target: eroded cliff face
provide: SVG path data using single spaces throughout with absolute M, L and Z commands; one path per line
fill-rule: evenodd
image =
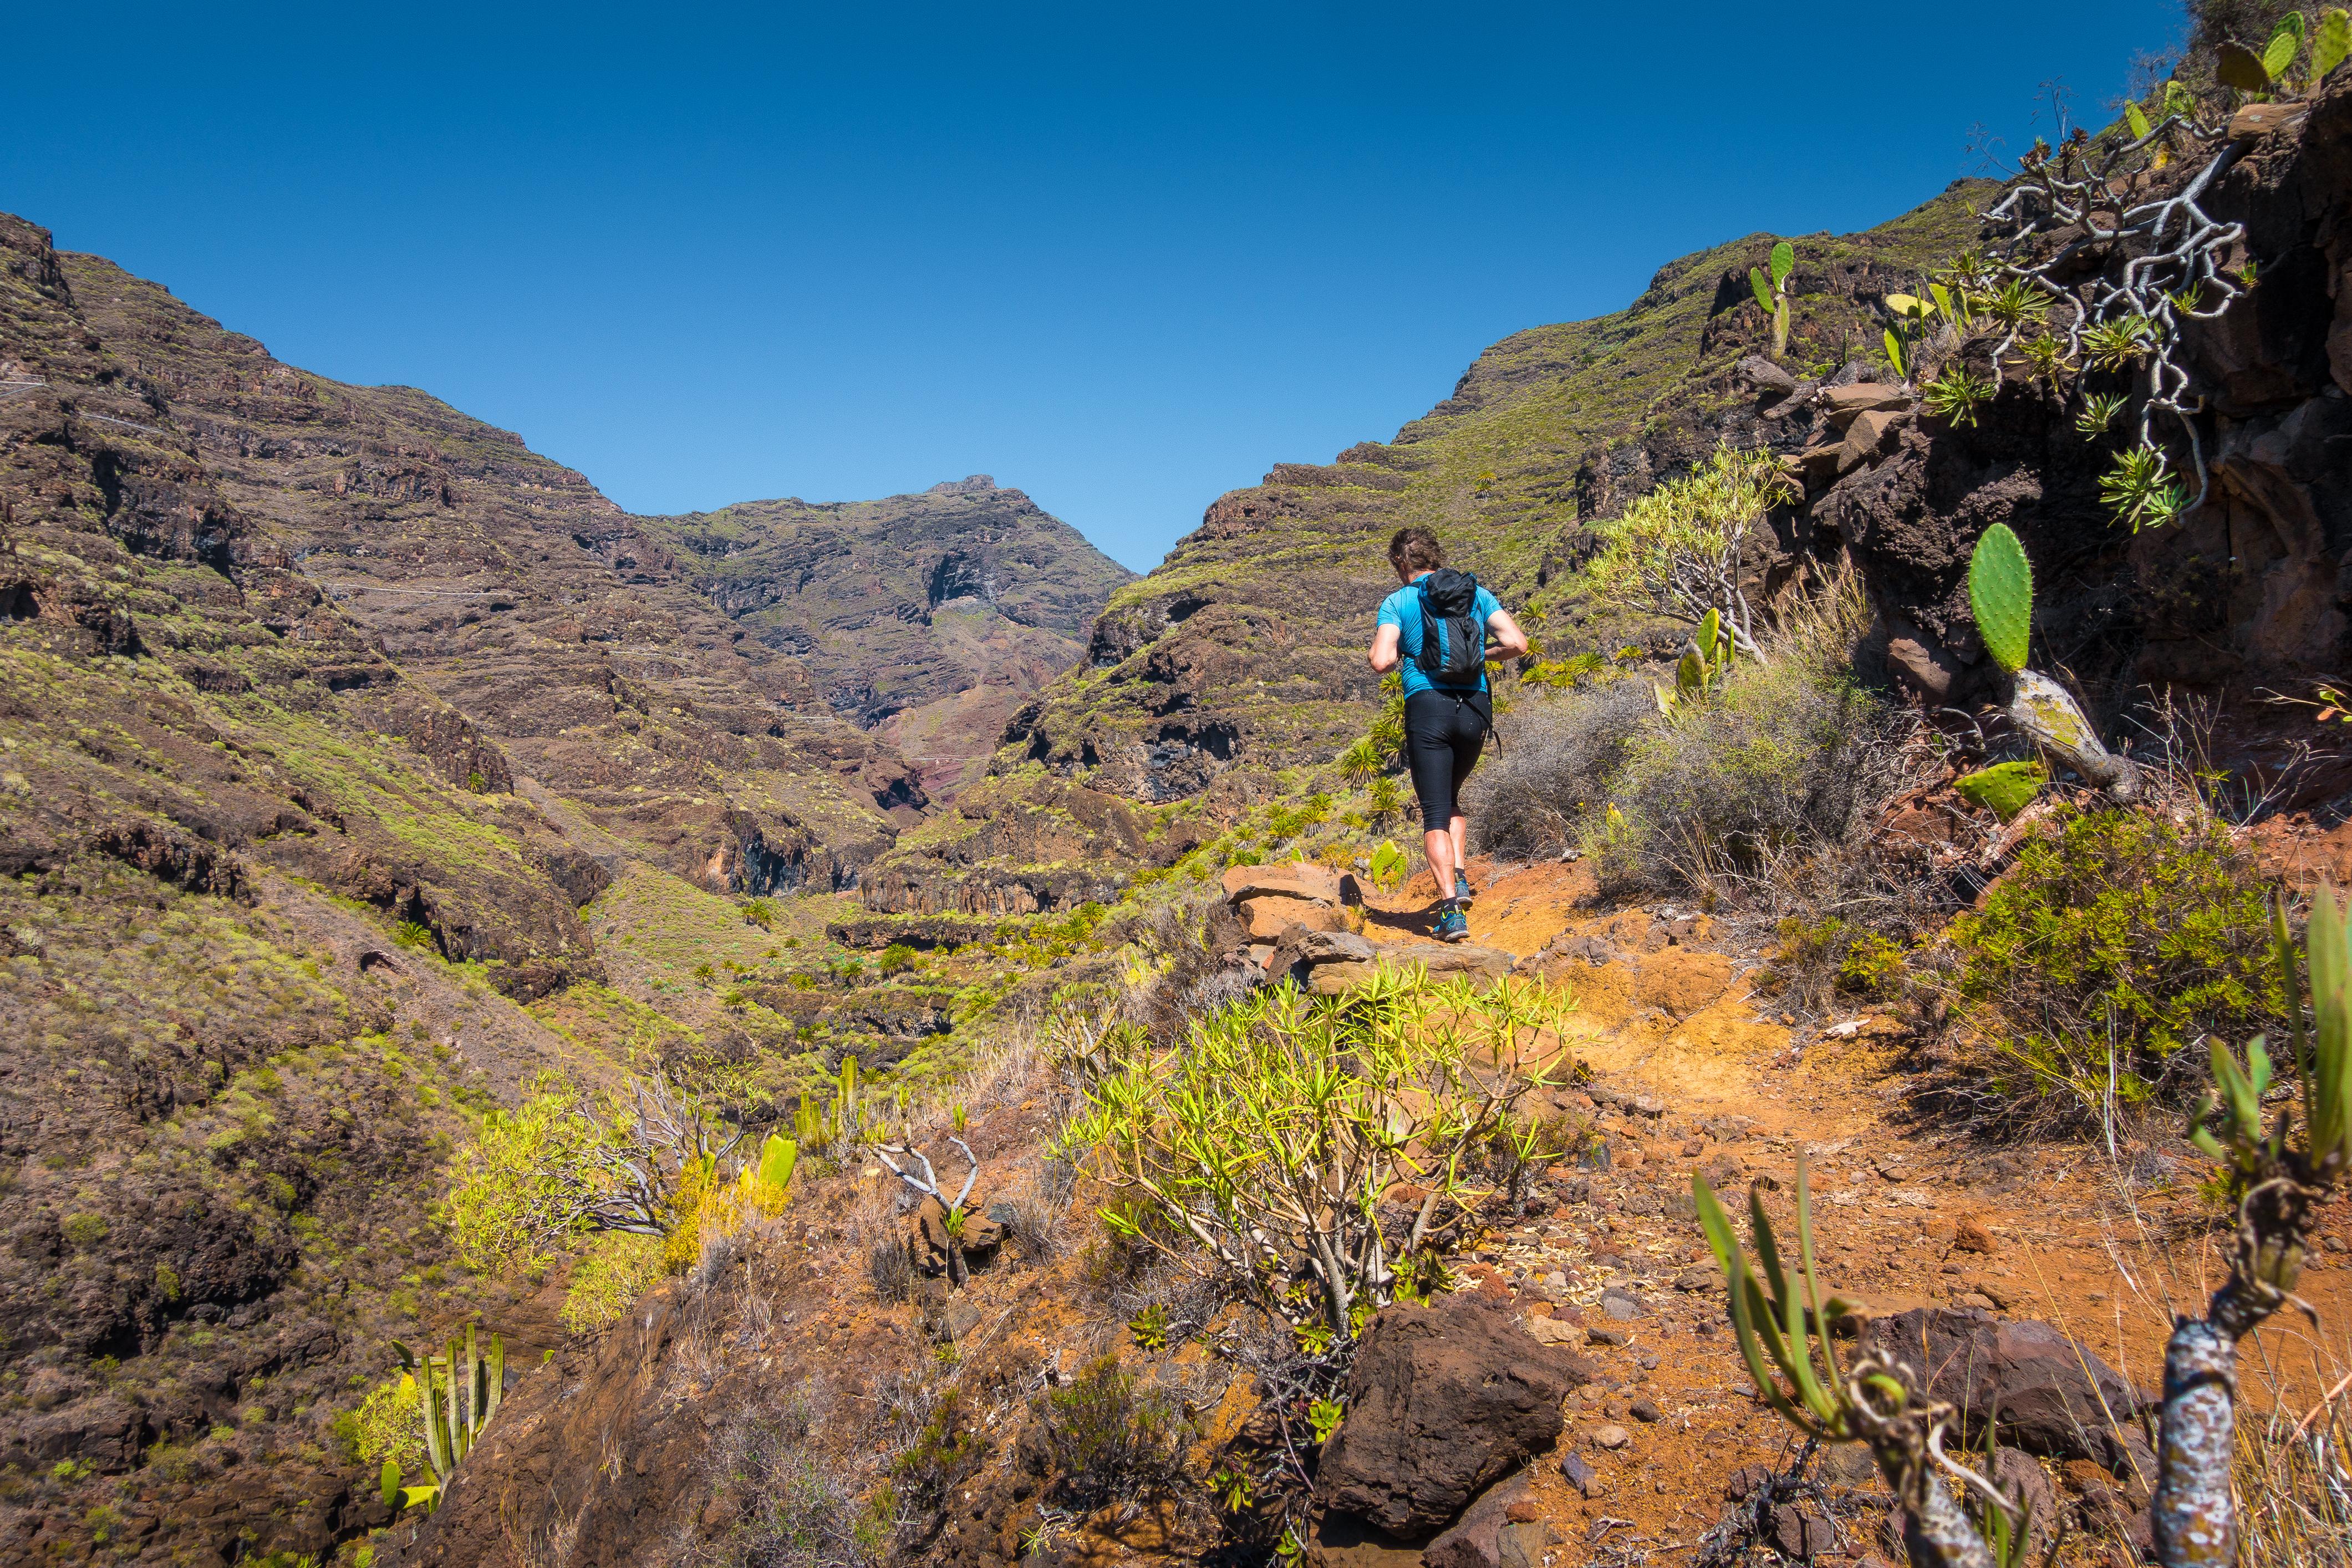
M 883 735 L 911 761 L 928 795 L 949 800 L 969 781 L 1014 711 L 1080 657 L 1088 628 L 1116 589 L 1134 577 L 1017 489 L 1001 489 L 985 475 L 940 484 L 922 493 L 860 502 L 755 501 L 708 513 L 637 520 L 688 563 L 694 586 L 760 644 L 797 659 L 834 711 Z
M 354 1380 L 379 1376 L 383 1343 L 416 1312 L 511 1304 L 503 1288 L 446 1279 L 429 1216 L 460 1102 L 485 1103 L 565 1050 L 513 1003 L 603 973 L 576 906 L 601 887 L 602 868 L 512 789 L 509 765 L 472 720 L 392 663 L 223 485 L 170 398 L 96 328 L 45 232 L 0 217 L 0 1162 L 9 1197 L 0 1222 L 0 1562 L 32 1563 L 131 1544 L 164 1561 L 214 1561 L 258 1549 L 321 1550 L 365 1522 L 328 1426 Z
M 2345 610 L 2352 549 L 2352 79 L 2324 93 L 2301 123 L 2256 138 L 2203 203 L 2216 222 L 2243 224 L 2246 238 L 2225 264 L 2253 272 L 2252 289 L 2218 320 L 2189 323 L 2185 356 L 2210 410 L 2200 425 L 2213 478 L 2208 501 L 2177 525 L 2134 533 L 2116 525 L 2097 492 L 2116 442 L 2084 437 L 2059 399 L 2012 376 L 1975 425 L 1954 425 L 1906 403 L 1840 463 L 1825 437 L 1806 458 L 1809 499 L 1782 522 L 1789 550 L 1853 563 L 1881 612 L 1889 674 L 1925 701 L 1964 705 L 1989 698 L 1995 679 L 1969 613 L 1964 570 L 1977 536 L 1996 521 L 2017 530 L 2036 565 L 2036 644 L 2117 724 L 2166 690 L 2217 698 L 2237 740 L 2259 745 L 2263 689 L 2302 695 L 2313 679 L 2338 674 L 2352 658 Z M 2167 177 L 2177 184 L 2200 165 L 2182 165 Z M 1763 407 L 1787 401 L 1768 390 Z
M 174 427 L 251 531 L 411 679 L 466 716 L 530 780 L 571 800 L 597 828 L 655 857 L 667 868 L 716 888 L 755 892 L 846 886 L 897 831 L 891 813 L 925 803 L 914 776 L 888 743 L 835 718 L 798 661 L 749 637 L 702 597 L 666 540 L 615 507 L 580 475 L 415 389 L 351 387 L 278 363 L 265 349 L 99 258 L 64 255 L 58 267 L 89 327 Z

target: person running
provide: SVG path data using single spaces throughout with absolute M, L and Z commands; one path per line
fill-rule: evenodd
M 1467 940 L 1466 909 L 1474 896 L 1466 872 L 1467 822 L 1458 797 L 1492 730 L 1492 702 L 1485 668 L 1488 658 L 1517 658 L 1529 648 L 1525 635 L 1493 594 L 1466 574 L 1444 568 L 1442 546 L 1430 529 L 1412 526 L 1395 533 L 1388 554 L 1402 585 L 1382 602 L 1367 658 L 1372 670 L 1384 674 L 1402 666 L 1406 756 L 1424 828 L 1424 851 L 1441 900 L 1434 936 L 1448 942 Z

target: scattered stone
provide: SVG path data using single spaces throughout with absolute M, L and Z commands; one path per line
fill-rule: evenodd
M 1548 1549 L 1562 1543 L 1564 1539 L 1544 1523 L 1532 1521 L 1509 1523 L 1497 1535 L 1499 1568 L 1545 1568 L 1549 1562 Z
M 1637 1296 L 1631 1290 L 1622 1286 L 1611 1286 L 1604 1290 L 1600 1302 L 1604 1311 L 1612 1319 L 1621 1321 L 1627 1321 L 1644 1315 L 1646 1310 Z
M 1526 1502 L 1530 1478 L 1523 1472 L 1497 1481 L 1469 1505 L 1457 1521 L 1426 1545 L 1420 1560 L 1424 1568 L 1502 1568 L 1501 1533 L 1510 1524 L 1513 1508 Z
M 1785 397 L 1797 389 L 1797 379 L 1782 367 L 1763 357 L 1751 355 L 1742 359 L 1734 369 L 1759 394 Z
M 1526 1324 L 1529 1333 L 1539 1343 L 1548 1345 L 1570 1344 L 1583 1338 L 1584 1331 L 1571 1323 L 1552 1316 L 1531 1317 Z
M 1864 1484 L 1877 1474 L 1875 1460 L 1867 1446 L 1860 1443 L 1831 1444 L 1821 1451 L 1816 1467 L 1822 1479 L 1833 1483 L 1852 1487 Z
M 1596 1494 L 1600 1489 L 1598 1475 L 1587 1461 L 1573 1452 L 1563 1456 L 1560 1462 L 1561 1475 L 1583 1496 L 1589 1499 Z
M 1736 1502 L 1745 1500 L 1774 1479 L 1775 1471 L 1769 1466 L 1759 1463 L 1749 1463 L 1737 1468 L 1726 1480 L 1725 1494 L 1727 1500 Z
M 1994 1243 L 1990 1233 L 1980 1220 L 1974 1216 L 1966 1216 L 1958 1221 L 1953 1241 L 1956 1250 L 1978 1254 L 1990 1255 L 1994 1249 Z
M 1908 408 L 1911 396 L 1899 386 L 1872 383 L 1857 383 L 1823 389 L 1818 395 L 1834 425 L 1872 411 L 1894 411 Z
M 1672 1282 L 1674 1289 L 1685 1292 L 1696 1292 L 1713 1290 L 1721 1285 L 1721 1276 L 1712 1269 L 1695 1268 L 1679 1273 Z
M 2308 113 L 2309 104 L 2303 102 L 2273 102 L 2246 105 L 2239 109 L 2229 122 L 2227 136 L 2232 140 L 2258 137 L 2275 131 L 2290 129 L 2300 124 Z
M 1904 411 L 1873 410 L 1861 413 L 1853 419 L 1835 454 L 1836 471 L 1842 474 L 1872 460 L 1890 449 L 1901 426 L 1909 422 L 1909 415 Z
M 2131 1446 L 2114 1433 L 2118 1424 L 2137 1438 L 2129 1423 L 2151 1402 L 2087 1347 L 2038 1320 L 1997 1320 L 1980 1310 L 1917 1309 L 1871 1321 L 1862 1333 L 1862 1349 L 1889 1355 L 1912 1369 L 1931 1368 L 1926 1394 L 1959 1408 L 1966 1443 L 1980 1445 L 1984 1412 L 1998 1410 L 2000 1437 L 2030 1452 L 2054 1457 L 2093 1458 L 2113 1467 L 2131 1456 Z
M 1629 1342 L 1630 1335 L 1626 1331 L 1596 1326 L 1586 1330 L 1587 1342 L 1593 1345 L 1612 1346 L 1622 1346 Z
M 1395 1536 L 1424 1535 L 1451 1522 L 1484 1488 L 1557 1437 L 1563 1425 L 1559 1405 L 1567 1392 L 1597 1377 L 1597 1368 L 1557 1349 L 1544 1349 L 1504 1313 L 1454 1297 L 1430 1308 L 1391 1307 L 1378 1314 L 1365 1332 L 1349 1381 L 1346 1418 L 1320 1455 L 1318 1491 L 1326 1507 L 1352 1514 Z
M 1790 1504 L 1774 1505 L 1770 1513 L 1770 1542 L 1782 1557 L 1798 1562 L 1807 1561 L 1834 1546 L 1835 1532 L 1829 1520 L 1821 1514 Z
M 1623 1427 L 1610 1423 L 1595 1428 L 1590 1435 L 1592 1443 L 1604 1449 L 1613 1451 L 1626 1448 L 1633 1442 L 1632 1434 Z
M 1646 1424 L 1655 1424 L 1664 1418 L 1664 1412 L 1654 1401 L 1646 1397 L 1639 1397 L 1633 1401 L 1628 1409 L 1629 1415 L 1635 1420 Z

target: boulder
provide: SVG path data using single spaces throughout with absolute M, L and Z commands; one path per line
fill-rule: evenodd
M 1475 1500 L 1454 1524 L 1427 1544 L 1422 1554 L 1423 1568 L 1502 1568 L 1502 1534 L 1510 1524 L 1510 1505 L 1526 1498 L 1529 1489 L 1529 1477 L 1523 1472 L 1496 1482 Z
M 1563 1427 L 1559 1404 L 1568 1391 L 1592 1380 L 1597 1371 L 1581 1358 L 1540 1346 L 1501 1311 L 1456 1298 L 1430 1308 L 1391 1307 L 1375 1318 L 1365 1332 L 1349 1381 L 1346 1418 L 1321 1454 L 1318 1491 L 1324 1507 L 1357 1517 L 1393 1538 L 1424 1538 L 1450 1524 L 1483 1489 L 1556 1438 Z
M 1898 429 L 1910 419 L 1907 413 L 1898 409 L 1874 409 L 1859 413 L 1847 427 L 1843 440 L 1836 450 L 1836 471 L 1842 475 L 1891 450 Z
M 2000 1440 L 2036 1455 L 2093 1459 L 2113 1468 L 2146 1449 L 2131 1422 L 2151 1401 L 2088 1348 L 2039 1320 L 2000 1320 L 1979 1309 L 1924 1308 L 1871 1321 L 1861 1336 L 1864 1350 L 1892 1355 L 1927 1381 L 1927 1396 L 1956 1406 L 1968 1444 L 1979 1447 L 1986 1416 L 1997 1410 Z
M 1235 902 L 1256 895 L 1269 894 L 1306 900 L 1335 904 L 1342 900 L 1342 879 L 1339 870 L 1318 864 L 1297 861 L 1229 868 L 1223 876 L 1223 889 L 1228 900 Z
M 1286 933 L 1268 966 L 1270 973 L 1286 973 L 1318 994 L 1337 995 L 1371 980 L 1381 968 L 1401 969 L 1418 963 L 1434 978 L 1441 979 L 1462 973 L 1491 981 L 1510 974 L 1517 961 L 1510 953 L 1475 944 L 1419 942 L 1376 945 L 1352 933 L 1302 932 Z
M 1902 387 L 1874 383 L 1855 383 L 1824 389 L 1819 395 L 1833 424 L 1842 425 L 1867 411 L 1891 411 L 1909 408 L 1912 395 Z
M 1321 932 L 1346 930 L 1346 916 L 1339 907 L 1333 903 L 1272 893 L 1250 894 L 1238 901 L 1237 910 L 1251 941 L 1277 939 L 1293 924 Z

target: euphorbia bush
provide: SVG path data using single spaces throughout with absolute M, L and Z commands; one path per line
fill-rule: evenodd
M 1085 1102 L 1062 1132 L 1062 1149 L 1127 1201 L 1103 1212 L 1114 1230 L 1187 1265 L 1223 1271 L 1245 1293 L 1318 1339 L 1346 1339 L 1370 1312 L 1410 1287 L 1408 1263 L 1448 1211 L 1485 1194 L 1470 1184 L 1497 1131 L 1516 1125 L 1518 1102 L 1542 1083 L 1547 1034 L 1574 1005 L 1566 992 L 1535 982 L 1506 980 L 1483 992 L 1463 980 L 1436 984 L 1417 968 L 1382 973 L 1345 997 L 1318 999 L 1287 988 L 1266 989 L 1192 1022 L 1181 1040 L 1155 1041 L 1130 1026 L 1094 1038 L 1076 1066 L 1085 1082 Z M 1381 1197 L 1402 1181 L 1426 1190 L 1410 1222 L 1392 1228 L 1381 1216 Z

